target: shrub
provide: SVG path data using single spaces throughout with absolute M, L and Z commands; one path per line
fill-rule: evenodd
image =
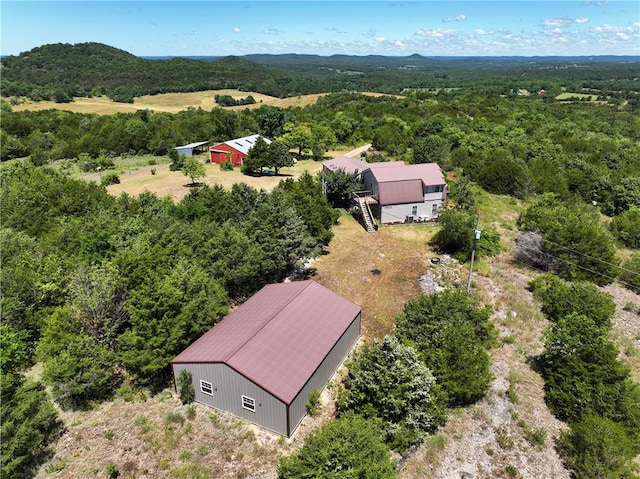
M 489 310 L 480 306 L 462 289 L 452 289 L 421 297 L 404 305 L 404 314 L 396 320 L 397 335 L 415 346 L 426 365 L 433 373 L 447 395 L 449 406 L 461 406 L 471 404 L 483 397 L 490 385 L 492 378 L 489 368 L 489 357 L 485 347 L 495 342 L 495 330 L 489 322 Z
M 112 185 L 115 184 L 119 184 L 120 182 L 119 176 L 115 173 L 111 172 L 106 174 L 101 178 L 101 185 L 106 186 Z
M 633 403 L 640 401 L 637 387 L 630 381 L 630 371 L 618 358 L 618 350 L 607 335 L 607 329 L 600 327 L 591 319 L 586 316 L 573 313 L 557 321 L 545 333 L 545 350 L 541 358 L 542 374 L 545 380 L 545 399 L 551 411 L 562 420 L 575 423 L 581 420 L 585 414 L 593 413 L 613 419 L 623 419 L 628 429 L 640 430 L 640 411 L 635 413 Z
M 311 392 L 309 398 L 308 402 L 306 404 L 306 408 L 307 412 L 310 416 L 315 417 L 319 413 L 320 409 L 320 391 L 314 388 Z
M 611 295 L 598 289 L 594 284 L 585 282 L 566 282 L 550 274 L 545 274 L 539 276 L 529 283 L 535 296 L 542 303 L 541 312 L 551 321 L 555 322 L 572 313 L 576 313 L 585 315 L 594 321 L 597 325 L 608 327 L 615 313 L 616 305 Z
M 534 251 L 536 256 L 547 256 L 551 270 L 567 280 L 585 280 L 601 285 L 610 284 L 615 278 L 618 262 L 613 237 L 602 223 L 598 210 L 581 204 L 559 204 L 550 195 L 542 195 L 535 203 L 522 213 L 518 220 L 518 225 L 523 231 L 537 232 L 541 235 L 542 243 L 539 251 Z
M 640 294 L 640 253 L 636 253 L 623 263 L 620 269 L 619 279 L 622 281 L 625 287 Z
M 623 428 L 619 425 L 607 419 L 594 415 L 589 415 L 579 422 L 572 425 L 570 430 L 562 432 L 558 440 L 558 448 L 567 464 L 575 473 L 575 477 L 582 479 L 631 479 L 635 477 L 632 459 L 637 454 L 637 450 Z
M 475 244 L 476 246 L 476 254 L 479 256 L 492 256 L 498 254 L 502 249 L 499 233 L 488 229 L 481 231 L 480 239 L 476 242 L 474 239 L 477 221 L 477 216 L 468 210 L 462 209 L 451 209 L 440 212 L 437 222 L 440 228 L 434 236 L 433 242 L 438 248 L 444 252 L 453 254 L 459 259 L 463 261 L 470 257 Z
M 186 408 L 186 410 L 185 414 L 187 419 L 192 420 L 196 417 L 196 409 L 194 405 L 192 404 Z
M 223 171 L 233 171 L 234 167 L 232 162 L 227 158 L 225 160 L 220 163 L 220 170 Z
M 425 433 L 434 431 L 443 421 L 442 399 L 432 374 L 420 361 L 414 348 L 402 345 L 395 336 L 387 336 L 380 342 L 376 341 L 370 346 L 366 345 L 347 362 L 349 373 L 345 383 L 346 392 L 340 397 L 339 411 L 351 411 L 369 418 L 376 418 L 381 420 L 386 443 L 394 450 L 403 453 L 411 446 L 421 440 Z
M 193 385 L 193 381 L 192 374 L 189 370 L 183 369 L 180 373 L 177 380 L 179 394 L 182 404 L 188 404 L 193 402 L 195 398 L 195 390 Z
M 298 479 L 303 477 L 309 479 L 346 478 L 390 479 L 396 478 L 395 464 L 387 447 L 382 440 L 380 429 L 376 423 L 353 414 L 348 414 L 329 423 L 308 436 L 300 450 L 292 456 L 281 458 L 277 471 L 279 479 Z
M 118 478 L 120 474 L 118 466 L 112 462 L 111 461 L 106 468 L 107 476 L 108 474 L 109 479 L 114 479 Z
M 611 225 L 611 229 L 614 236 L 626 246 L 630 248 L 640 248 L 640 207 L 632 207 L 632 208 L 613 218 Z

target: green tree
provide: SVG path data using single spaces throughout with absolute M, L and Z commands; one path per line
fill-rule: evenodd
M 177 171 L 182 170 L 184 162 L 186 156 L 182 155 L 174 148 L 170 148 L 168 155 L 171 160 L 169 167 L 170 171 Z
M 191 179 L 191 185 L 195 185 L 197 179 L 206 177 L 206 172 L 203 164 L 202 164 L 194 157 L 186 157 L 183 164 L 181 170 L 183 174 Z
M 623 263 L 620 269 L 619 279 L 624 283 L 624 286 L 636 292 L 640 292 L 640 253 L 636 253 Z
M 570 430 L 562 432 L 558 441 L 558 448 L 568 465 L 574 472 L 576 479 L 630 479 L 637 478 L 637 468 L 633 466 L 633 458 L 638 451 L 624 429 L 618 424 L 605 418 L 595 415 L 588 415 L 577 423 L 571 425 Z
M 29 364 L 30 359 L 29 354 L 26 349 L 26 344 L 27 336 L 25 331 L 16 330 L 11 324 L 0 323 L 0 370 L 2 374 L 7 374 L 14 371 L 20 371 Z
M 621 243 L 630 248 L 640 249 L 640 207 L 631 207 L 630 209 L 623 212 L 612 219 L 611 228 L 613 234 Z
M 545 399 L 552 412 L 560 419 L 571 422 L 578 422 L 588 414 L 593 413 L 618 421 L 626 414 L 626 399 L 638 396 L 633 392 L 634 387 L 630 380 L 630 372 L 618 358 L 618 350 L 607 336 L 607 330 L 599 326 L 591 319 L 583 315 L 572 313 L 553 324 L 545 334 L 545 349 L 541 359 L 543 376 L 545 380 Z M 640 427 L 638 423 L 626 426 L 633 431 Z M 630 416 L 625 421 L 637 422 L 638 418 Z
M 609 327 L 616 310 L 616 305 L 611 295 L 598 289 L 593 283 L 579 282 L 581 283 L 567 282 L 551 274 L 545 274 L 539 276 L 530 282 L 535 298 L 542 302 L 541 312 L 551 321 L 555 322 L 572 313 L 582 314 L 593 320 L 598 326 Z
M 511 195 L 519 198 L 523 198 L 531 192 L 530 182 L 527 174 L 527 170 L 518 162 L 512 159 L 506 158 L 499 158 L 490 162 L 479 171 L 478 176 L 478 183 L 489 192 L 504 195 Z
M 517 223 L 523 231 L 540 232 L 542 240 L 542 250 L 537 253 L 552 259 L 549 264 L 553 271 L 565 279 L 590 281 L 600 285 L 609 284 L 615 279 L 618 261 L 616 257 L 615 245 L 611 234 L 603 225 L 598 210 L 578 203 L 559 204 L 552 196 L 543 196 L 521 214 Z
M 640 176 L 635 177 L 630 177 L 626 178 L 618 185 L 614 186 L 613 191 L 613 197 L 614 213 L 617 215 L 622 213 L 633 207 L 640 208 Z
M 15 373 L 3 371 L 0 377 L 0 435 L 2 439 L 0 443 L 0 469 L 2 477 L 10 478 L 31 477 L 35 465 L 53 453 L 50 446 L 61 426 L 56 410 L 50 401 L 43 385 Z
M 413 155 L 413 163 L 437 163 L 442 169 L 447 170 L 450 166 L 450 161 L 451 145 L 448 140 L 438 135 L 430 135 L 419 139 L 414 146 Z
M 352 196 L 354 192 L 364 190 L 364 185 L 358 172 L 350 173 L 345 172 L 344 168 L 340 168 L 336 170 L 327 172 L 323 171 L 319 173 L 321 180 L 324 184 L 327 199 L 332 206 L 336 208 L 343 208 L 348 209 L 352 204 Z
M 380 430 L 375 423 L 353 414 L 348 414 L 329 423 L 307 437 L 301 449 L 294 455 L 280 459 L 277 472 L 279 479 L 354 479 L 358 478 L 377 479 L 392 479 L 396 477 L 395 464 L 391 457 L 389 449 L 382 440 Z
M 145 276 L 140 285 L 130 291 L 126 307 L 130 315 L 130 327 L 118 337 L 119 358 L 131 375 L 136 383 L 156 389 L 164 388 L 170 376 L 169 361 L 211 327 L 227 313 L 227 296 L 223 288 L 201 268 L 183 261 L 174 265 L 167 271 L 168 265 L 159 265 L 156 270 L 144 270 Z
M 328 149 L 336 143 L 336 138 L 331 128 L 323 125 L 316 125 L 312 130 L 311 147 L 314 160 L 318 161 L 322 159 L 324 154 L 328 151 Z
M 290 167 L 294 165 L 293 159 L 289 152 L 289 148 L 281 141 L 273 141 L 268 148 L 268 166 L 273 167 L 275 175 L 277 175 L 282 167 Z
M 254 145 L 249 149 L 247 157 L 244 158 L 241 170 L 245 174 L 252 174 L 258 171 L 262 174 L 263 168 L 268 167 L 270 162 L 269 153 L 269 144 L 267 144 L 263 137 L 259 136 Z
M 489 311 L 478 304 L 462 289 L 451 289 L 429 295 L 424 295 L 416 300 L 407 302 L 404 308 L 404 314 L 396 319 L 396 334 L 403 340 L 415 346 L 426 365 L 430 369 L 445 392 L 450 406 L 461 406 L 470 404 L 483 397 L 490 385 L 492 378 L 489 368 L 489 357 L 485 348 L 493 342 L 495 332 L 488 320 Z
M 285 133 L 280 139 L 290 148 L 298 148 L 298 157 L 301 158 L 304 151 L 310 148 L 313 144 L 313 126 L 308 123 L 302 123 L 295 125 L 292 123 L 286 123 L 284 126 Z
M 189 404 L 193 402 L 195 398 L 195 390 L 193 384 L 193 378 L 191 373 L 188 369 L 183 369 L 180 373 L 177 379 L 179 396 L 183 404 Z
M 369 418 L 377 418 L 381 420 L 386 443 L 393 449 L 404 454 L 410 446 L 419 442 L 426 433 L 433 432 L 444 420 L 442 398 L 433 376 L 420 360 L 415 350 L 411 347 L 402 345 L 396 337 L 387 335 L 382 341 L 363 346 L 346 364 L 349 374 L 345 381 L 346 392 L 341 398 L 339 406 L 340 411 L 351 411 Z
M 316 178 L 305 172 L 295 181 L 289 178 L 280 182 L 274 191 L 282 190 L 289 204 L 295 207 L 296 211 L 307 227 L 308 231 L 317 241 L 328 243 L 332 237 L 331 226 L 335 224 L 340 214 L 331 207 L 327 200 L 322 194 L 322 189 L 321 182 Z
M 68 334 L 66 342 L 57 355 L 48 357 L 44 362 L 42 377 L 44 381 L 52 386 L 52 392 L 58 404 L 64 409 L 83 410 L 89 408 L 94 401 L 100 401 L 111 397 L 116 387 L 120 384 L 121 378 L 116 369 L 116 356 L 114 352 L 105 346 L 96 342 L 93 337 L 83 334 Z

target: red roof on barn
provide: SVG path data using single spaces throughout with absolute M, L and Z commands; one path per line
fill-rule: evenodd
M 361 308 L 312 280 L 296 282 L 267 285 L 211 329 L 175 358 L 171 363 L 199 363 L 220 362 L 228 365 L 284 402 L 289 405 L 360 312 Z

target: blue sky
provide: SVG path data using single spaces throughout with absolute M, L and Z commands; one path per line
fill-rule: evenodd
M 227 55 L 243 55 L 252 53 L 353 54 L 409 55 L 415 53 L 430 56 L 448 55 L 477 56 L 506 55 L 533 56 L 564 55 L 640 55 L 640 4 L 639 0 L 621 1 L 478 1 L 232 1 L 222 2 L 200 1 L 10 1 L 0 0 L 1 33 L 0 54 L 14 55 L 48 43 L 100 42 L 140 56 Z

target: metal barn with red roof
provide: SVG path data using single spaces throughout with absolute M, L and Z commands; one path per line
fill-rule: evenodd
M 234 167 L 241 167 L 244 159 L 248 156 L 249 151 L 255 144 L 260 135 L 257 134 L 249 136 L 235 139 L 216 144 L 209 148 L 210 153 L 211 163 L 215 163 L 220 164 L 228 158 Z M 268 145 L 272 141 L 264 137 L 263 138 Z
M 267 285 L 226 317 L 181 353 L 171 362 L 175 379 L 185 369 L 192 373 L 196 401 L 228 412 L 283 435 L 290 436 L 306 414 L 306 404 L 313 389 L 322 390 L 357 342 L 360 335 L 361 308 L 314 281 L 306 281 Z

